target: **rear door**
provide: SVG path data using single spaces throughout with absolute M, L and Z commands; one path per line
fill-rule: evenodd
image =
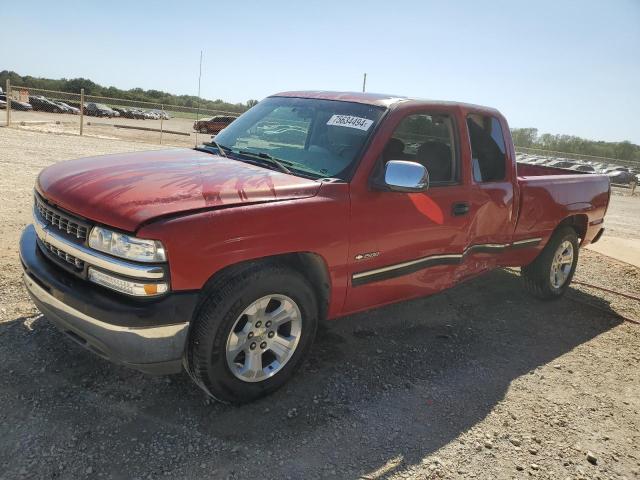
M 484 110 L 466 112 L 465 125 L 469 140 L 468 145 L 470 149 L 472 174 L 469 189 L 470 206 L 474 213 L 474 221 L 470 229 L 469 235 L 472 241 L 468 247 L 466 260 L 461 266 L 457 276 L 462 277 L 492 268 L 499 264 L 503 254 L 512 248 L 511 244 L 517 216 L 519 198 L 514 190 L 516 181 L 510 137 L 504 134 L 509 131 L 506 122 L 501 116 L 489 114 Z

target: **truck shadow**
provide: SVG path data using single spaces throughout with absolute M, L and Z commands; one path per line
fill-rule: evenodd
M 395 305 L 332 322 L 322 328 L 309 361 L 284 389 L 265 399 L 238 408 L 207 401 L 185 374 L 165 378 L 145 376 L 107 363 L 67 341 L 42 318 L 29 323 L 21 319 L 0 325 L 0 352 L 5 361 L 0 377 L 4 394 L 0 408 L 21 426 L 0 440 L 0 457 L 10 458 L 21 448 L 22 456 L 48 449 L 56 441 L 68 446 L 68 474 L 87 457 L 92 459 L 93 468 L 117 478 L 170 472 L 187 477 L 215 469 L 217 476 L 279 478 L 350 477 L 366 474 L 371 478 L 386 478 L 414 464 L 459 437 L 484 418 L 501 402 L 512 382 L 622 323 L 612 310 L 610 315 L 567 298 L 551 303 L 535 301 L 521 290 L 518 274 L 501 270 L 458 286 L 439 295 Z M 604 300 L 574 289 L 570 292 L 573 299 L 609 307 Z M 111 461 L 134 450 L 138 452 L 136 465 Z M 17 436 L 33 439 L 18 447 Z

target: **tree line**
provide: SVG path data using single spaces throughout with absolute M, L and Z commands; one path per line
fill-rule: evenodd
M 631 160 L 640 161 L 640 146 L 628 141 L 618 142 L 607 142 L 590 140 L 575 136 L 567 135 L 539 134 L 537 128 L 516 128 L 511 130 L 513 141 L 516 147 L 536 148 L 577 154 L 588 155 L 626 160 Z
M 72 93 L 79 93 L 82 87 L 87 95 L 110 97 L 135 101 L 160 103 L 169 106 L 177 106 L 194 108 L 199 107 L 203 109 L 218 110 L 241 113 L 256 104 L 258 100 L 248 100 L 245 104 L 239 103 L 229 103 L 220 99 L 212 100 L 202 99 L 192 95 L 176 95 L 154 89 L 146 90 L 139 88 L 124 90 L 112 86 L 106 87 L 84 78 L 64 79 L 52 79 L 29 76 L 23 76 L 13 71 L 3 70 L 0 74 L 0 87 L 4 88 L 8 78 L 12 85 L 21 86 Z

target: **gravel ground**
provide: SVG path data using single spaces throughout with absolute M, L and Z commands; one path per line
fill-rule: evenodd
M 192 129 L 195 118 L 174 117 L 169 120 L 147 120 L 123 118 L 103 118 L 84 116 L 84 123 L 83 132 L 84 136 L 106 139 L 118 139 L 133 142 L 160 143 L 168 145 L 192 147 L 198 142 L 210 139 L 211 135 L 199 134 Z M 11 111 L 11 125 L 21 129 L 34 132 L 75 135 L 79 135 L 80 116 L 70 114 L 57 114 L 50 112 L 39 111 L 33 112 Z M 153 131 L 124 128 L 115 128 L 114 125 L 137 127 L 164 130 L 162 137 L 159 131 Z M 0 117 L 4 123 L 5 112 L 0 112 Z M 203 114 L 198 118 L 209 118 L 212 116 Z M 183 134 L 170 133 L 168 132 L 179 132 Z
M 612 192 L 612 201 L 606 216 L 606 234 L 615 237 L 640 239 L 640 188 L 637 189 L 634 197 L 630 197 L 630 189 L 613 187 Z
M 498 270 L 435 296 L 395 305 L 332 322 L 322 328 L 310 359 L 287 387 L 266 399 L 238 408 L 209 402 L 184 374 L 167 377 L 152 377 L 112 365 L 75 346 L 38 315 L 21 286 L 17 246 L 19 232 L 29 221 L 32 182 L 40 169 L 56 161 L 85 155 L 151 148 L 140 144 L 52 135 L 0 128 L 0 183 L 3 207 L 0 211 L 0 417 L 0 478 L 292 478 L 394 479 L 399 478 L 520 478 L 577 479 L 638 478 L 640 469 L 640 325 L 623 321 L 619 315 L 640 320 L 640 303 L 577 285 L 564 299 L 550 303 L 537 302 L 522 291 L 517 271 Z M 640 291 L 640 270 L 584 250 L 575 279 L 636 294 Z

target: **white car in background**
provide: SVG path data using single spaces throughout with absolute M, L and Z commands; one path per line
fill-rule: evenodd
M 154 110 L 150 110 L 149 112 L 157 116 L 158 120 L 159 119 L 161 118 L 165 120 L 169 120 L 171 117 L 167 112 L 163 110 L 153 109 Z
M 582 172 L 595 174 L 597 172 L 596 168 L 589 164 L 577 164 L 570 167 L 568 168 L 571 170 L 580 171 Z

